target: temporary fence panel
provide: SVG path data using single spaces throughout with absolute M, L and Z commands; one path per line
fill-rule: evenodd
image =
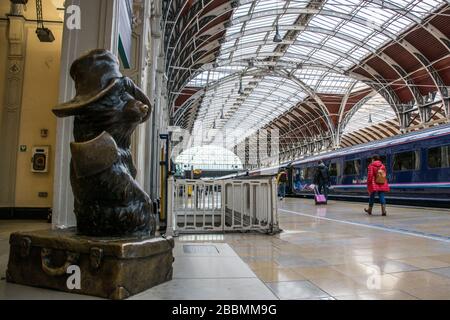
M 171 178 L 168 185 L 169 189 L 168 222 L 168 230 L 174 233 L 233 231 L 261 231 L 269 233 L 275 232 L 278 228 L 277 209 L 277 199 L 276 184 L 274 179 L 258 180 L 224 180 L 220 181 L 184 180 L 175 180 Z

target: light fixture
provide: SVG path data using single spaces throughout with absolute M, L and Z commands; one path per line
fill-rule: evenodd
M 243 85 L 242 77 L 241 76 L 240 80 L 238 93 L 241 95 L 242 95 L 244 94 Z
M 55 38 L 51 30 L 47 28 L 44 27 L 43 17 L 42 8 L 42 0 L 36 0 L 37 23 L 38 27 L 37 25 L 36 33 L 41 43 L 42 42 L 52 42 L 56 39 Z
M 369 124 L 373 123 L 372 116 L 372 115 L 370 112 L 369 115 L 368 123 L 371 123 Z
M 276 28 L 276 33 L 274 37 L 273 42 L 278 43 L 282 42 L 282 40 L 279 30 L 279 26 L 277 21 Z

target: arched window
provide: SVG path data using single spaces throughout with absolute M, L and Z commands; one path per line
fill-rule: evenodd
M 212 145 L 207 146 L 203 146 L 190 148 L 182 153 L 175 159 L 175 163 L 180 166 L 183 171 L 200 169 L 201 170 L 242 170 L 243 166 L 241 160 L 231 151 L 227 149 Z

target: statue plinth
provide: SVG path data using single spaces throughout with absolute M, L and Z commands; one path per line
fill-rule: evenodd
M 58 290 L 66 292 L 100 297 L 109 299 L 122 300 L 172 279 L 173 269 L 172 265 L 174 260 L 172 252 L 174 241 L 172 237 L 126 238 L 94 238 L 77 235 L 75 229 L 56 231 L 51 230 L 13 233 L 10 238 L 10 254 L 7 273 L 7 281 L 13 283 L 24 285 Z M 75 288 L 78 274 L 80 288 Z

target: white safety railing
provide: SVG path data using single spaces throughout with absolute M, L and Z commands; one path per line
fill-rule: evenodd
M 168 218 L 167 231 L 175 235 L 182 233 L 248 231 L 257 231 L 269 233 L 278 232 L 277 197 L 277 191 L 275 179 L 206 181 L 198 180 L 176 180 L 170 178 L 168 184 Z

